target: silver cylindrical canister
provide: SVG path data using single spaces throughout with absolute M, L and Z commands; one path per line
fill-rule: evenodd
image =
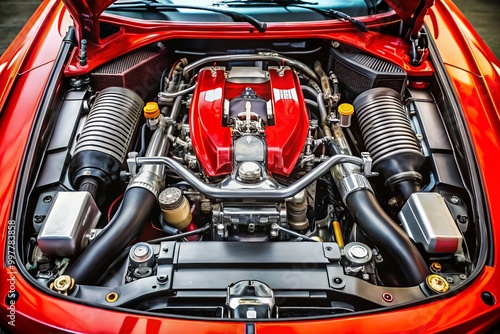
M 293 229 L 298 230 L 303 230 L 309 227 L 309 222 L 307 218 L 307 208 L 308 204 L 306 195 L 304 190 L 303 190 L 297 194 L 293 197 L 287 200 L 287 218 L 289 226 Z
M 145 242 L 140 242 L 133 245 L 130 250 L 129 255 L 130 264 L 133 268 L 144 267 L 153 267 L 155 263 L 154 251 L 151 245 Z

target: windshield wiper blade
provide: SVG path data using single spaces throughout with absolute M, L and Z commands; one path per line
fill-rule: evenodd
M 212 4 L 215 6 L 237 4 L 245 5 L 258 4 L 260 5 L 265 4 L 269 4 L 287 6 L 292 7 L 303 8 L 309 10 L 314 11 L 323 15 L 330 18 L 345 20 L 350 22 L 359 30 L 363 32 L 368 32 L 368 29 L 364 23 L 354 18 L 343 12 L 336 10 L 331 9 L 327 10 L 322 9 L 313 7 L 309 7 L 309 5 L 317 5 L 318 3 L 309 2 L 302 0 L 221 0 Z
M 350 22 L 357 28 L 361 31 L 364 32 L 368 32 L 368 29 L 364 23 L 356 19 L 355 19 L 343 12 L 331 9 L 327 12 L 328 16 L 346 20 Z
M 282 5 L 292 5 L 296 4 L 301 5 L 318 5 L 318 2 L 312 2 L 301 0 L 272 0 L 269 2 L 273 2 Z
M 285 6 L 288 5 L 318 5 L 318 2 L 311 2 L 303 0 L 223 0 L 212 3 L 213 6 L 229 5 L 234 4 L 250 4 L 254 3 L 261 4 L 269 3 L 281 5 Z
M 113 10 L 123 10 L 121 11 L 136 10 L 142 5 L 142 9 L 149 10 L 159 11 L 163 9 L 187 9 L 211 11 L 229 16 L 237 21 L 246 22 L 250 24 L 263 34 L 267 28 L 267 24 L 249 15 L 217 7 L 196 6 L 196 5 L 167 4 L 156 1 L 140 0 L 137 1 L 130 1 L 112 4 L 108 9 Z
M 336 10 L 331 9 L 327 11 L 319 8 L 311 7 L 303 5 L 294 4 L 290 4 L 287 6 L 302 8 L 317 12 L 327 17 L 336 19 L 340 19 L 348 21 L 355 26 L 354 27 L 363 32 L 368 32 L 368 29 L 364 23 L 354 18 L 343 12 Z M 279 0 L 274 3 L 277 3 L 282 0 Z

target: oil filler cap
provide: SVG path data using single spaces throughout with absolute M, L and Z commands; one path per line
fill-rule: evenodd
M 341 115 L 345 116 L 349 116 L 353 114 L 354 110 L 354 106 L 348 103 L 343 103 L 338 106 L 338 111 Z
M 450 288 L 449 284 L 444 277 L 441 276 L 437 274 L 432 274 L 428 276 L 427 275 L 426 282 L 428 287 L 433 291 L 437 293 L 443 293 L 447 292 Z

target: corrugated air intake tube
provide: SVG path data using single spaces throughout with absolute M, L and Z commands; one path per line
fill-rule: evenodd
M 75 283 L 90 285 L 96 283 L 102 274 L 112 263 L 141 230 L 157 202 L 156 198 L 163 187 L 164 171 L 165 166 L 160 166 L 156 165 L 143 165 L 135 176 L 131 179 L 124 195 L 122 203 L 110 222 L 97 237 L 85 250 L 68 269 L 67 274 L 75 279 Z M 174 125 L 164 122 L 160 122 L 151 139 L 144 157 L 160 157 L 166 155 L 169 147 L 169 135 L 174 130 Z M 170 116 L 173 120 L 178 118 L 183 96 L 179 95 L 175 100 Z
M 134 91 L 119 87 L 110 87 L 99 92 L 97 96 L 78 140 L 69 168 L 69 176 L 73 186 L 80 191 L 88 191 L 96 199 L 99 187 L 105 187 L 118 179 L 121 167 L 124 162 L 140 117 L 144 102 Z
M 401 194 L 406 201 L 413 192 L 420 192 L 420 184 L 422 177 L 418 171 L 423 162 L 424 158 L 401 101 L 401 94 L 389 88 L 381 87 L 368 90 L 359 95 L 353 102 L 366 149 L 370 152 L 375 170 L 383 175 L 389 188 Z
M 375 170 L 382 174 L 392 191 L 397 191 L 406 199 L 414 192 L 420 189 L 421 176 L 417 171 L 424 159 L 415 136 L 401 102 L 401 95 L 390 88 L 375 88 L 362 93 L 355 99 L 354 104 L 365 145 L 372 157 Z M 378 202 L 368 181 L 362 174 L 355 174 L 336 181 L 345 203 L 355 220 L 366 236 L 382 248 L 393 257 L 402 269 L 408 284 L 417 285 L 424 281 L 429 272 L 425 261 L 415 245 L 398 225 L 387 215 Z
M 407 280 L 410 285 L 417 285 L 425 281 L 426 277 L 429 273 L 426 263 L 419 251 L 402 229 L 383 211 L 376 199 L 374 194 L 366 189 L 361 189 L 348 194 L 346 200 L 346 204 L 355 220 L 366 235 L 374 242 L 379 245 L 393 257 L 401 268 Z
M 70 165 L 69 174 L 74 187 L 82 191 L 89 191 L 95 199 L 97 195 L 99 186 L 104 187 L 112 183 L 118 178 L 121 167 L 124 162 L 140 117 L 144 102 L 136 93 L 128 89 L 119 87 L 111 87 L 101 91 L 96 98 L 80 136 Z M 147 219 L 156 201 L 154 194 L 144 188 L 133 188 L 126 191 L 122 204 L 112 220 L 109 224 L 70 267 L 67 273 L 73 277 L 80 284 L 93 284 L 109 264 L 122 250 L 119 246 L 128 244 L 140 230 L 143 222 Z

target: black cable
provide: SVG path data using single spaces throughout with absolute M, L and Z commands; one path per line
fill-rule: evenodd
M 190 236 L 204 233 L 210 230 L 211 227 L 210 224 L 206 224 L 206 225 L 202 227 L 195 230 L 190 231 L 181 233 L 178 234 L 165 237 L 158 238 L 147 241 L 149 243 L 158 243 L 164 241 L 171 241 Z
M 163 92 L 165 79 L 166 74 L 167 70 L 167 68 L 165 68 L 162 73 L 161 75 L 159 91 L 162 92 Z
M 140 157 L 144 156 L 146 149 L 146 133 L 147 123 L 144 123 L 141 129 L 141 138 L 140 150 L 138 154 Z

